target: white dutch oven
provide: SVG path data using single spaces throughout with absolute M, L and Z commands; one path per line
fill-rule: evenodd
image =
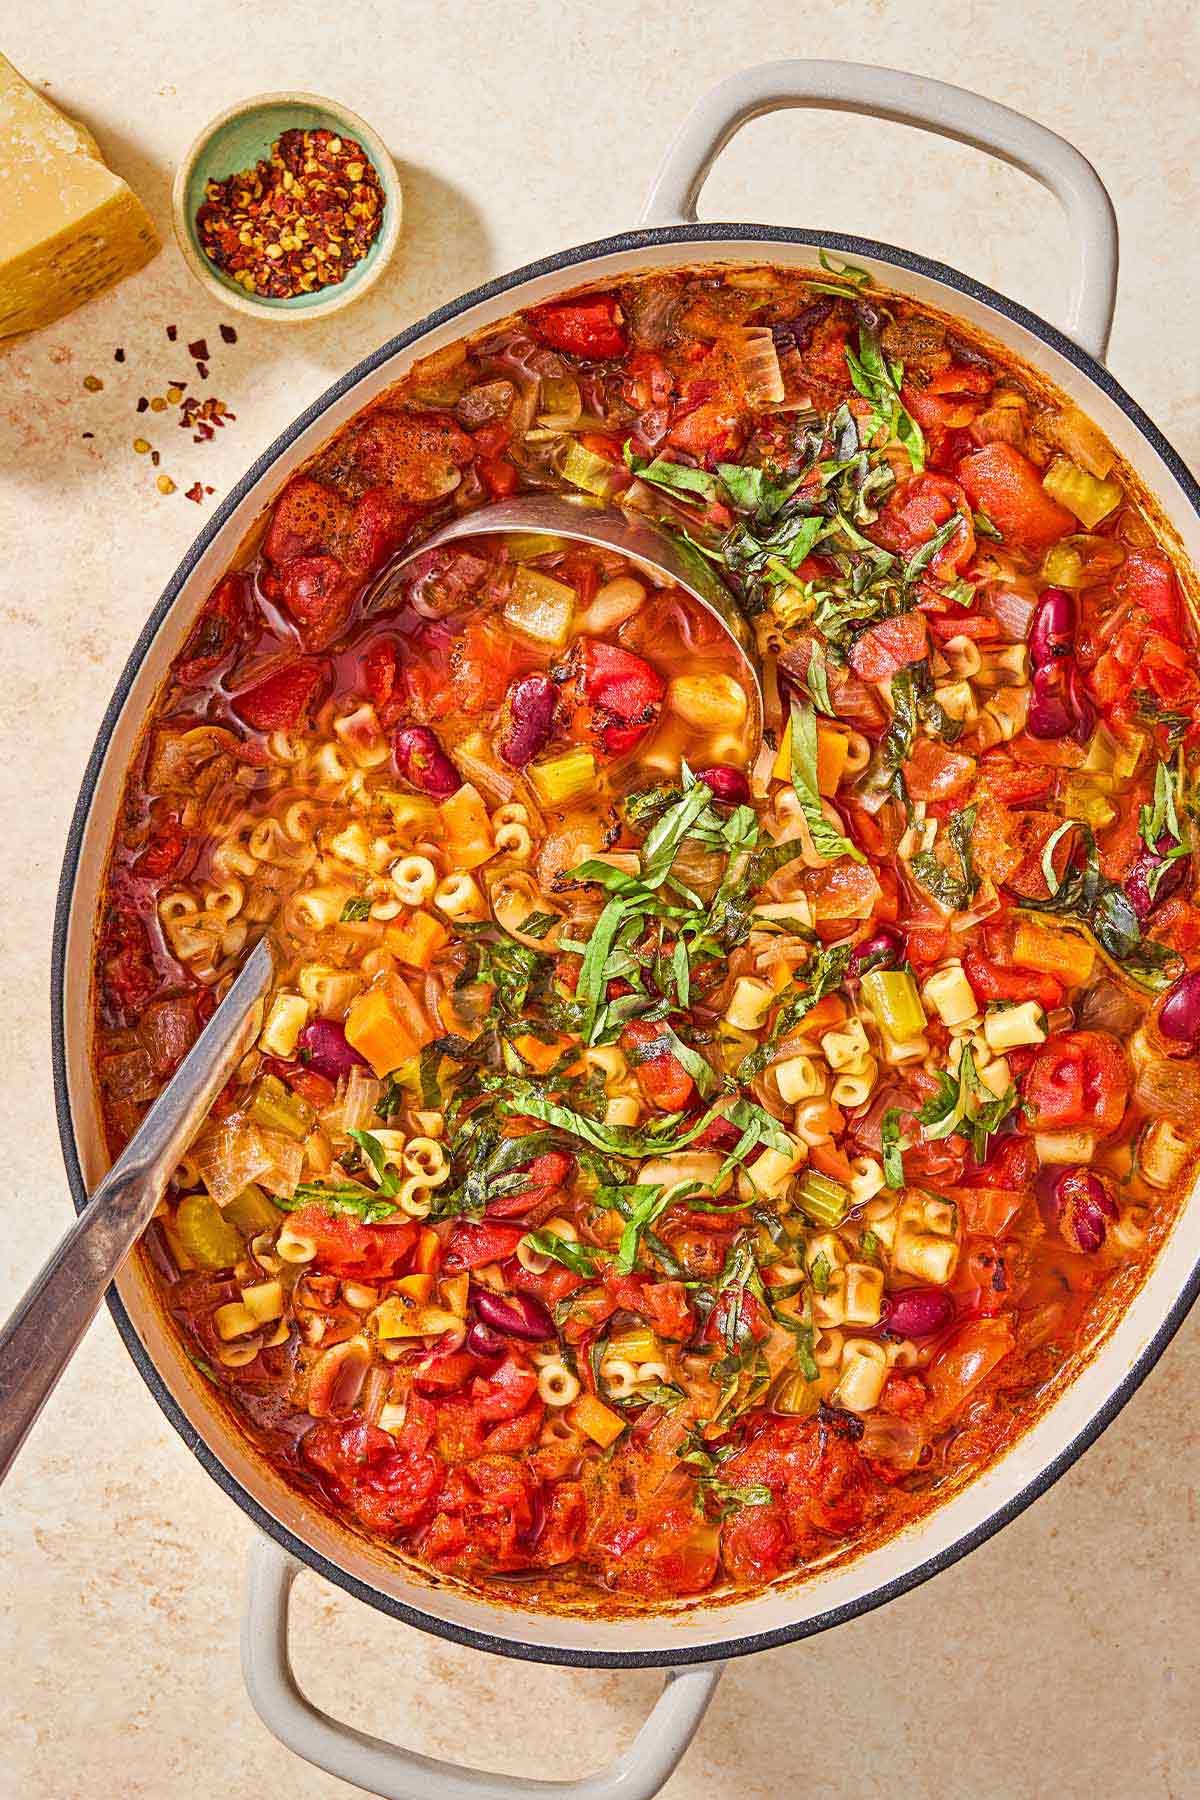
M 1172 448 L 1102 366 L 1115 300 L 1118 234 L 1108 194 L 1086 159 L 1057 135 L 1004 107 L 956 88 L 887 70 L 835 62 L 784 61 L 748 70 L 721 83 L 694 110 L 665 159 L 638 229 L 547 258 L 465 295 L 387 344 L 339 381 L 264 453 L 198 537 L 147 623 L 121 678 L 88 764 L 68 843 L 57 912 L 52 995 L 57 1101 L 66 1162 L 77 1206 L 107 1167 L 88 1051 L 88 993 L 97 896 L 126 766 L 143 720 L 199 606 L 246 533 L 294 470 L 355 413 L 396 381 L 416 358 L 582 282 L 615 281 L 639 270 L 718 262 L 813 266 L 822 247 L 868 267 L 879 284 L 955 314 L 1042 371 L 1099 423 L 1159 501 L 1185 555 L 1200 565 L 1200 491 Z M 726 1658 L 800 1639 L 878 1606 L 948 1566 L 1017 1515 L 1079 1456 L 1130 1397 L 1177 1329 L 1200 1288 L 1194 1199 L 1124 1316 L 1063 1396 L 994 1466 L 951 1501 L 883 1546 L 794 1585 L 721 1606 L 697 1604 L 641 1620 L 572 1619 L 494 1605 L 480 1594 L 429 1582 L 386 1551 L 351 1536 L 285 1484 L 233 1430 L 166 1323 L 145 1272 L 127 1267 L 110 1302 L 118 1328 L 153 1395 L 204 1466 L 261 1529 L 253 1549 L 243 1634 L 244 1667 L 252 1700 L 267 1724 L 296 1752 L 351 1783 L 396 1800 L 489 1800 L 537 1794 L 545 1800 L 648 1800 L 669 1776 L 700 1721 Z M 1062 201 L 1075 239 L 1071 306 L 1065 333 L 944 264 L 877 242 L 824 232 L 696 222 L 695 199 L 718 151 L 749 118 L 789 107 L 826 107 L 898 120 L 990 151 L 1037 178 Z M 497 1777 L 430 1761 L 334 1722 L 299 1693 L 287 1652 L 288 1593 L 301 1563 L 404 1622 L 489 1652 L 580 1666 L 661 1666 L 668 1672 L 663 1694 L 632 1748 L 601 1776 L 564 1784 Z

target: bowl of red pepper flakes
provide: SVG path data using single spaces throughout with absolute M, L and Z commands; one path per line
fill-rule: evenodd
M 380 278 L 398 243 L 402 214 L 402 188 L 395 165 L 383 142 L 362 117 L 328 99 L 304 92 L 258 95 L 224 111 L 199 134 L 180 165 L 173 188 L 174 223 L 179 244 L 193 274 L 226 304 L 253 316 L 293 323 L 321 317 L 358 299 Z

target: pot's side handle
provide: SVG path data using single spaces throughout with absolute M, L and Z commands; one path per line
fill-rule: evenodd
M 1017 111 L 965 89 L 892 69 L 839 61 L 788 59 L 756 66 L 728 76 L 699 100 L 672 143 L 652 184 L 641 223 L 660 224 L 695 221 L 697 198 L 716 157 L 748 120 L 782 109 L 813 108 L 851 112 L 912 125 L 991 153 L 1031 175 L 1054 194 L 1068 215 L 1075 236 L 1075 256 L 1066 332 L 1098 361 L 1106 354 L 1115 305 L 1119 255 L 1117 222 L 1110 196 L 1091 162 L 1067 140 Z
M 700 1724 L 723 1669 L 720 1663 L 667 1671 L 664 1690 L 631 1746 L 604 1770 L 576 1781 L 559 1782 L 491 1773 L 429 1758 L 360 1731 L 323 1713 L 299 1688 L 291 1664 L 288 1643 L 289 1598 L 300 1564 L 269 1539 L 257 1532 L 250 1553 L 241 1642 L 243 1673 L 251 1701 L 263 1722 L 288 1749 L 334 1776 L 384 1800 L 652 1800 L 673 1772 Z

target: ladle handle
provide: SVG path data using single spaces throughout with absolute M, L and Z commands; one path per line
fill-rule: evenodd
M 28 1434 L 91 1323 L 108 1288 L 154 1211 L 174 1168 L 257 1029 L 259 1004 L 270 986 L 274 964 L 266 939 L 254 949 L 228 994 L 114 1166 L 90 1198 L 0 1332 L 0 1482 L 6 1476 Z
M 1104 359 L 1112 326 L 1119 261 L 1118 228 L 1111 199 L 1093 164 L 1067 140 L 1018 111 L 962 88 L 901 71 L 843 61 L 791 59 L 762 64 L 728 76 L 699 100 L 671 144 L 652 184 L 642 216 L 644 225 L 695 221 L 697 198 L 717 156 L 747 121 L 782 109 L 809 108 L 849 112 L 911 125 L 988 152 L 1021 169 L 1052 192 L 1066 211 L 1076 241 L 1065 332 L 1099 362 Z

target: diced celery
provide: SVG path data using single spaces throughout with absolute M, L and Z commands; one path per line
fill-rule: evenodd
M 1147 747 L 1147 737 L 1139 732 L 1128 732 L 1125 737 L 1117 742 L 1113 758 L 1112 773 L 1114 785 L 1118 790 L 1132 781 L 1138 770 Z
M 267 1198 L 256 1184 L 250 1184 L 227 1205 L 223 1215 L 248 1238 L 275 1227 L 282 1223 L 282 1214 Z
M 506 623 L 536 641 L 558 649 L 565 645 L 570 633 L 576 597 L 574 588 L 539 571 L 522 566 L 516 571 L 504 613 Z
M 1102 790 L 1102 783 L 1111 784 L 1111 778 L 1102 775 L 1090 776 L 1073 772 L 1067 776 L 1063 798 L 1064 816 L 1084 821 L 1095 830 L 1101 830 L 1111 823 L 1116 816 L 1116 810 Z
M 861 986 L 863 996 L 881 1029 L 896 1042 L 902 1043 L 919 1035 L 925 1029 L 926 1017 L 913 975 L 906 971 L 870 970 L 862 977 Z
M 596 777 L 595 758 L 590 750 L 577 747 L 539 764 L 529 764 L 527 772 L 541 801 L 548 806 L 561 805 L 592 790 Z
M 180 1245 L 193 1262 L 205 1269 L 216 1270 L 233 1267 L 244 1254 L 244 1241 L 238 1230 L 228 1223 L 216 1202 L 206 1195 L 191 1194 L 180 1201 L 175 1218 L 175 1229 Z
M 298 1140 L 307 1136 L 312 1128 L 314 1120 L 313 1110 L 304 1100 L 289 1091 L 277 1077 L 268 1074 L 259 1082 L 249 1108 L 250 1115 L 256 1124 L 264 1129 L 277 1131 Z
M 822 1398 L 822 1388 L 820 1382 L 809 1382 L 803 1375 L 797 1374 L 786 1378 L 778 1389 L 772 1404 L 772 1411 L 795 1416 L 806 1417 L 817 1412 Z
M 849 1209 L 850 1193 L 841 1183 L 809 1168 L 803 1174 L 796 1189 L 796 1199 L 802 1210 L 816 1222 L 831 1228 L 840 1224 Z
M 645 1326 L 614 1334 L 610 1340 L 608 1353 L 611 1357 L 628 1361 L 636 1365 L 657 1359 L 660 1354 L 659 1346 L 652 1332 Z
M 504 536 L 504 545 L 510 560 L 520 563 L 529 562 L 541 557 L 563 551 L 568 548 L 568 540 L 553 535 L 534 532 L 515 532 Z
M 1119 505 L 1124 496 L 1120 484 L 1111 480 L 1099 480 L 1067 458 L 1059 456 L 1055 458 L 1043 477 L 1043 487 L 1051 497 L 1075 515 L 1088 530 L 1092 530 Z
M 607 459 L 586 448 L 573 438 L 567 446 L 559 463 L 560 473 L 567 482 L 585 492 L 608 499 L 622 482 L 622 471 Z
M 559 376 L 542 376 L 540 387 L 540 407 L 539 422 L 542 426 L 564 428 L 577 424 L 581 416 L 582 408 L 580 388 L 573 376 L 566 374 Z
M 1083 557 L 1067 538 L 1051 546 L 1044 556 L 1040 571 L 1041 578 L 1049 584 L 1070 590 L 1081 589 L 1085 586 Z

